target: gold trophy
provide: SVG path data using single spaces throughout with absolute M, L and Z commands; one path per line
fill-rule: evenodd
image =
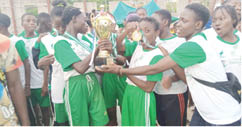
M 106 12 L 102 12 L 94 18 L 92 23 L 96 34 L 99 39 L 98 43 L 99 43 L 103 40 L 109 39 L 111 34 L 111 27 L 113 20 L 111 16 L 107 13 Z M 95 58 L 94 63 L 95 66 L 108 65 L 112 64 L 113 62 L 113 60 L 110 53 L 106 50 L 100 50 L 97 57 Z

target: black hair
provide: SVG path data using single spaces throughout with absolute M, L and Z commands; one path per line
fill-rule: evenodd
M 45 22 L 50 22 L 51 20 L 51 18 L 49 14 L 44 12 L 43 12 L 39 14 L 37 18 L 37 25 L 39 25 Z
M 168 20 L 168 26 L 170 26 L 171 22 L 171 14 L 168 10 L 162 9 L 155 12 L 155 14 L 157 14 L 163 18 L 161 19 L 164 19 Z
M 156 20 L 152 17 L 145 17 L 141 19 L 140 22 L 145 21 L 145 22 L 149 22 L 149 23 L 153 24 L 154 28 L 155 26 L 155 31 L 159 30 L 159 24 L 157 20 Z
M 34 14 L 30 13 L 27 13 L 23 14 L 21 18 L 21 22 L 23 22 L 23 20 L 25 17 L 26 16 L 30 15 L 36 17 Z
M 147 14 L 147 10 L 145 8 L 141 7 L 139 8 L 138 9 L 137 7 L 136 12 L 140 10 L 144 10 Z
M 82 13 L 79 8 L 71 7 L 72 6 L 65 8 L 64 12 L 63 13 L 62 20 L 62 24 L 65 26 L 67 26 L 74 16 L 77 16 L 81 14 Z
M 0 26 L 2 26 L 8 28 L 10 26 L 11 22 L 9 16 L 5 15 L 7 14 L 0 13 Z
M 140 21 L 140 17 L 135 13 L 133 13 L 129 14 L 126 18 L 126 23 L 131 22 L 139 22 Z
M 49 14 L 44 12 L 43 12 L 39 14 L 37 18 L 38 32 L 41 33 L 46 32 L 50 32 L 52 28 L 52 26 L 51 25 L 47 25 L 51 23 L 51 18 Z
M 91 29 L 93 27 L 90 19 L 89 18 L 86 22 Z
M 188 5 L 185 7 L 185 8 L 189 9 L 193 11 L 195 13 L 196 17 L 197 20 L 201 20 L 203 24 L 202 27 L 203 28 L 207 23 L 209 19 L 210 15 L 209 11 L 206 7 L 201 4 L 197 3 L 193 3 Z
M 238 19 L 236 11 L 234 7 L 227 5 L 222 5 L 224 6 L 220 6 L 215 9 L 213 15 L 219 10 L 225 10 L 230 16 L 232 20 L 236 22 L 233 22 L 233 26 L 235 29 L 238 23 Z
M 63 12 L 66 6 L 67 5 L 65 1 L 61 0 L 55 0 L 52 2 L 52 6 L 54 7 L 51 11 L 51 17 L 56 17 L 54 16 L 61 17 L 62 17 Z

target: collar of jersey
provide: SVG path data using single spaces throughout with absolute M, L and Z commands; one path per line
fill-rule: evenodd
M 218 35 L 217 34 L 217 39 L 224 43 L 228 44 L 233 45 L 237 44 L 240 40 L 241 39 L 237 36 L 239 35 L 235 35 L 237 39 L 235 42 L 229 42 L 224 40 Z
M 166 40 L 170 40 L 178 36 L 176 35 L 171 36 L 173 37 L 167 38 L 162 39 L 164 38 L 160 38 L 160 40 L 165 41 Z
M 200 36 L 202 36 L 206 41 L 207 39 L 206 35 L 202 32 L 200 32 L 195 34 L 191 37 Z
M 74 37 L 70 34 L 67 32 L 65 32 L 64 36 L 71 40 L 72 40 L 79 44 L 84 48 L 88 50 L 90 53 L 92 51 L 90 47 L 83 43 L 78 39 Z

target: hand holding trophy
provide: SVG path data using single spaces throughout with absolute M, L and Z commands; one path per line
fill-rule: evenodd
M 99 46 L 102 42 L 108 42 L 105 40 L 109 40 L 111 34 L 112 22 L 114 22 L 114 20 L 109 14 L 105 12 L 102 12 L 94 18 L 92 22 L 93 26 L 95 30 L 95 32 L 99 40 L 98 42 Z M 94 63 L 95 66 L 108 65 L 109 65 L 113 63 L 113 60 L 110 54 L 112 54 L 107 50 L 101 50 L 100 48 L 100 50 L 97 57 L 95 58 Z

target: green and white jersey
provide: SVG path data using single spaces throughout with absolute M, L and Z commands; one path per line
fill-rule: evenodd
M 89 48 L 93 49 L 94 47 L 94 42 L 98 40 L 94 39 L 94 38 L 95 37 L 90 34 L 84 34 L 86 35 L 79 33 L 77 35 L 78 40 L 82 40 L 84 44 L 85 43 Z
M 156 48 L 152 50 L 146 50 L 140 45 L 136 45 L 136 47 L 132 54 L 131 60 L 130 63 L 129 68 L 133 68 L 141 66 L 150 65 L 157 63 L 157 62 L 163 58 L 162 53 L 159 48 Z M 151 81 L 156 82 L 161 80 L 162 78 L 162 73 L 158 73 L 153 75 L 148 75 L 134 76 L 137 78 L 144 81 Z M 130 85 L 137 86 L 132 81 L 127 78 L 126 82 Z M 125 47 L 126 51 L 130 51 L 129 48 L 134 49 L 134 47 Z
M 242 57 L 241 53 L 242 49 L 241 46 L 240 37 L 235 34 L 237 38 L 238 39 L 234 42 L 228 42 L 224 40 L 218 35 L 217 36 L 216 40 L 211 40 L 211 41 L 216 52 L 219 54 L 226 71 L 226 72 L 230 72 L 234 74 L 239 80 L 241 83 L 241 69 Z
M 174 94 L 178 94 L 185 93 L 187 90 L 187 86 L 183 81 L 179 80 L 180 81 L 175 82 L 174 81 L 169 89 L 164 88 L 161 82 L 157 82 L 157 83 L 154 89 L 155 93 L 162 95 Z M 175 35 L 171 37 L 166 39 L 160 39 L 159 37 L 156 39 L 157 45 L 160 45 L 164 47 L 168 52 L 170 54 L 178 47 L 186 41 L 184 40 L 186 39 L 177 37 L 177 35 Z M 175 74 L 172 69 L 171 69 L 164 72 L 163 73 L 164 76 L 171 76 Z
M 226 73 L 222 63 L 219 56 L 212 47 L 211 42 L 206 40 L 206 36 L 202 33 L 199 33 L 194 36 L 188 41 L 178 47 L 170 56 L 180 67 L 185 68 L 185 73 L 188 86 L 195 105 L 199 113 L 204 120 L 210 123 L 215 124 L 221 125 L 233 123 L 241 118 L 240 104 L 230 95 L 226 93 L 204 85 L 196 81 L 193 77 L 211 82 L 227 81 Z
M 72 66 L 72 64 L 77 63 L 75 62 L 81 61 L 86 58 L 86 57 L 92 53 L 92 49 L 82 40 L 77 39 L 66 32 L 64 36 L 58 36 L 54 39 L 57 39 L 55 44 L 54 47 L 55 52 L 54 53 L 56 59 L 61 65 L 64 72 L 64 80 L 67 81 L 70 79 L 68 78 L 79 75 L 81 74 L 75 70 Z M 93 64 L 85 73 L 93 72 L 95 71 L 94 66 Z
M 9 37 L 11 41 L 11 43 L 15 45 L 15 47 L 20 57 L 22 62 L 26 59 L 30 58 L 29 57 L 29 56 L 26 50 L 24 41 L 22 40 L 18 37 L 12 34 L 11 35 L 10 37 Z M 24 74 L 25 74 L 24 71 L 25 73 L 24 69 L 24 65 L 22 65 L 19 67 L 20 77 L 21 83 L 24 88 L 25 83 L 25 79 Z
M 122 43 L 125 45 L 125 51 L 124 55 L 125 57 L 132 56 L 132 55 L 138 44 L 138 42 L 130 40 L 130 38 L 129 40 L 127 36 L 126 36 Z
M 63 93 L 65 85 L 64 77 L 64 73 L 60 64 L 55 60 L 53 64 L 52 65 L 52 70 L 51 91 L 51 98 L 53 103 L 64 103 L 63 98 Z M 49 34 L 41 38 L 40 47 L 40 53 L 39 57 L 40 59 L 50 54 L 54 54 L 54 45 L 56 42 L 56 35 L 49 33 Z
M 234 34 L 240 37 L 242 36 L 242 33 L 236 29 L 234 30 Z
M 21 37 L 20 36 L 20 40 L 23 40 L 25 45 L 25 49 L 27 52 L 29 57 L 29 61 L 31 69 L 30 86 L 31 89 L 42 88 L 43 80 L 43 71 L 39 69 L 36 68 L 33 61 L 32 50 L 32 49 L 35 45 L 36 40 L 37 42 L 38 36 L 37 34 L 35 37 L 25 37 L 25 35 Z M 20 74 L 22 78 L 21 79 L 23 84 L 25 84 L 25 75 L 24 71 L 20 70 Z M 17 43 L 16 44 L 17 46 Z
M 216 40 L 217 39 L 217 35 L 218 35 L 214 29 L 212 28 L 210 28 L 203 31 L 203 32 L 206 36 L 207 40 L 213 40 L 211 39 Z M 241 37 L 242 36 L 241 32 L 236 29 L 235 29 L 233 33 L 238 36 Z

